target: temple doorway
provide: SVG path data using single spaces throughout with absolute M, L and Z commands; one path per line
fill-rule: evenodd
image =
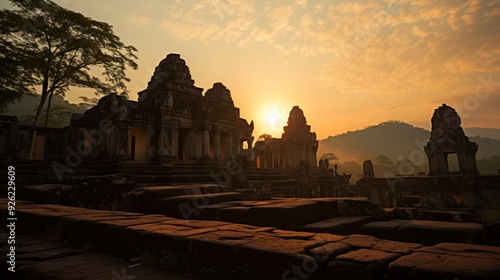
M 448 153 L 450 154 L 446 154 L 446 158 L 447 162 L 448 172 L 452 172 L 453 173 L 457 172 L 457 174 L 460 170 L 459 166 L 459 162 L 458 157 L 456 153 Z
M 187 148 L 190 146 L 188 145 L 189 139 L 189 129 L 184 128 L 180 128 L 178 134 L 177 153 L 178 159 L 180 160 L 184 160 L 188 159 L 188 157 Z
M 148 159 L 148 150 L 149 142 L 148 144 L 149 139 L 146 127 L 132 127 L 130 130 L 130 156 L 132 160 L 141 161 Z

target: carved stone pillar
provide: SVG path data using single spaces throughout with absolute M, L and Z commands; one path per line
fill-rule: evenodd
M 147 153 L 149 161 L 150 160 L 154 159 L 155 155 L 155 149 L 153 135 L 154 137 L 154 130 L 150 127 L 148 127 L 147 131 L 148 139 L 147 144 L 148 142 L 148 148 L 147 146 L 148 154 Z
M 210 146 L 209 136 L 209 132 L 206 128 L 203 132 L 202 145 L 202 156 L 209 156 L 210 152 L 209 148 Z
M 221 149 L 220 145 L 221 141 L 220 137 L 220 133 L 219 129 L 217 129 L 215 130 L 214 141 L 215 141 L 214 146 L 214 154 L 215 158 L 216 158 L 220 157 L 220 153 Z
M 185 142 L 187 146 L 185 149 L 186 149 L 186 159 L 190 159 L 189 160 L 196 157 L 196 149 L 195 145 L 196 145 L 195 139 L 195 135 L 193 130 L 189 130 L 189 131 L 187 134 L 187 139 Z
M 233 143 L 233 137 L 234 139 L 232 132 L 229 132 L 228 141 L 228 155 L 229 159 L 233 159 L 234 158 Z
M 174 138 L 177 134 L 177 129 L 173 128 L 173 124 L 163 123 L 158 123 L 155 129 L 154 148 L 155 146 L 155 155 L 154 159 L 158 162 L 167 162 L 176 159 L 174 143 Z
M 240 154 L 241 152 L 242 144 L 241 140 L 237 137 L 235 137 L 236 151 L 236 155 Z
M 202 156 L 202 135 L 201 131 L 197 130 L 193 130 L 192 132 L 193 138 L 193 142 L 192 140 L 193 146 L 192 144 L 193 152 L 193 157 L 198 158 Z

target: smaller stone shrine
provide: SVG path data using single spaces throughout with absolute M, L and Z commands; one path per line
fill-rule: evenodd
M 371 161 L 372 160 L 365 160 L 363 163 L 363 178 L 368 179 L 375 178 L 373 164 Z
M 264 168 L 296 169 L 302 161 L 307 162 L 312 167 L 317 167 L 317 155 L 318 143 L 315 132 L 311 132 L 311 126 L 307 124 L 303 111 L 298 106 L 294 106 L 290 112 L 287 125 L 283 127 L 284 131 L 281 138 L 271 138 L 261 141 L 256 141 L 255 150 L 257 167 Z
M 312 126 L 308 125 L 303 111 L 298 106 L 294 106 L 290 112 L 287 124 L 284 128 L 284 132 L 282 136 L 283 142 L 285 149 L 285 165 L 288 167 L 295 167 L 299 165 L 300 161 L 304 160 L 314 167 L 316 166 L 317 158 L 318 141 L 316 139 L 316 134 L 310 130 Z
M 476 160 L 475 156 L 479 146 L 475 142 L 471 142 L 464 132 L 461 126 L 461 120 L 456 111 L 451 107 L 444 104 L 436 109 L 431 120 L 432 125 L 431 136 L 429 141 L 425 147 L 425 151 L 428 157 L 429 165 L 429 176 L 442 175 L 448 175 L 456 173 L 463 175 L 479 175 L 476 164 Z M 455 153 L 458 159 L 459 168 L 459 172 L 450 172 L 448 156 Z

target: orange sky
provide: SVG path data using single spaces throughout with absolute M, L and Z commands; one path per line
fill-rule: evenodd
M 286 1 L 239 0 L 217 1 L 180 1 L 60 0 L 54 2 L 92 18 L 110 23 L 124 43 L 134 45 L 138 50 L 139 70 L 127 72 L 132 81 L 128 85 L 131 100 L 137 100 L 137 92 L 145 88 L 157 64 L 169 53 L 179 53 L 189 67 L 196 86 L 208 89 L 216 82 L 221 82 L 230 89 L 236 106 L 240 108 L 242 118 L 255 121 L 254 137 L 266 132 L 278 137 L 293 105 L 299 105 L 319 139 L 393 119 L 429 129 L 434 109 L 445 103 L 455 108 L 461 117 L 463 126 L 500 127 L 499 119 L 500 97 L 500 1 L 430 1 L 426 0 L 398 1 L 312 1 L 308 0 Z M 82 91 L 75 90 L 67 93 L 68 101 L 78 102 Z M 8 7 L 6 1 L 2 0 L 0 7 Z

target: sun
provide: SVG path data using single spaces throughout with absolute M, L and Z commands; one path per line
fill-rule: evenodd
M 278 115 L 277 116 L 276 112 L 270 112 L 267 117 L 268 123 L 269 125 L 274 126 L 280 121 L 280 119 Z
M 262 122 L 263 126 L 261 129 L 262 133 L 266 133 L 271 135 L 274 137 L 279 137 L 283 132 L 283 128 L 286 124 L 286 113 L 285 109 L 280 106 L 269 106 L 263 110 L 261 115 L 262 117 Z

